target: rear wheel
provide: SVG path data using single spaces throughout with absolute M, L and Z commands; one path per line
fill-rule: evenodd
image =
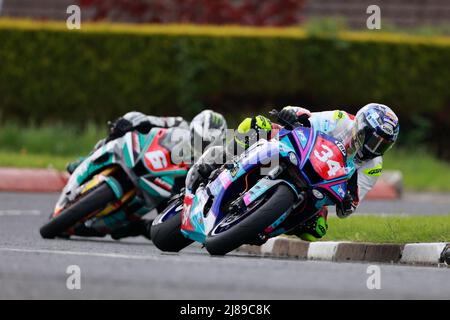
M 183 197 L 180 198 L 171 203 L 161 214 L 156 217 L 151 228 L 151 237 L 155 246 L 162 251 L 171 252 L 178 252 L 194 242 L 187 238 L 182 234 L 181 229 L 182 219 L 181 215 L 183 206 Z
M 53 218 L 46 224 L 40 228 L 40 233 L 43 238 L 50 239 L 62 234 L 68 229 L 72 227 L 79 222 L 88 217 L 93 213 L 105 207 L 109 203 L 116 200 L 115 194 L 112 190 L 106 183 L 102 183 L 97 187 L 89 191 L 77 201 L 62 211 L 57 217 Z
M 245 213 L 238 215 L 231 213 L 224 218 L 210 233 L 206 239 L 205 246 L 208 252 L 213 255 L 224 255 L 242 245 L 253 241 L 269 226 L 273 223 L 283 214 L 293 206 L 295 202 L 295 196 L 292 190 L 287 185 L 279 185 L 272 193 L 255 201 L 254 205 Z

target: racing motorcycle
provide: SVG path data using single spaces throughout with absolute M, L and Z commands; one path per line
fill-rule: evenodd
M 267 140 L 261 139 L 231 163 L 226 164 L 212 172 L 206 183 L 201 183 L 195 191 L 187 189 L 171 201 L 168 206 L 153 222 L 151 230 L 153 244 L 163 251 L 178 252 L 195 241 L 203 244 L 211 255 L 224 255 L 244 244 L 262 244 L 268 239 L 287 232 L 311 218 L 317 210 L 304 210 L 308 201 L 312 201 L 316 209 L 326 205 L 341 205 L 347 191 L 347 181 L 356 169 L 351 158 L 347 157 L 346 150 L 342 142 L 311 127 L 295 126 L 285 127 L 279 132 L 278 139 Z
M 43 238 L 52 238 L 63 235 L 66 237 L 74 234 L 74 229 L 81 224 L 89 225 L 95 219 L 114 214 L 122 210 L 126 212 L 138 208 L 147 212 L 159 206 L 164 205 L 169 198 L 180 191 L 189 168 L 184 162 L 172 163 L 171 150 L 181 141 L 172 137 L 186 135 L 183 128 L 153 128 L 148 134 L 142 134 L 137 131 L 128 132 L 124 136 L 108 142 L 88 156 L 77 168 L 70 177 L 62 192 L 48 223 L 40 228 L 40 233 Z

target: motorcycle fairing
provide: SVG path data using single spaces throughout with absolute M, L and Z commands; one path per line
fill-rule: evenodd
M 343 198 L 347 191 L 347 180 L 354 173 L 355 169 L 353 162 L 348 160 L 344 146 L 341 142 L 324 133 L 314 130 L 314 127 L 309 128 L 301 127 L 294 129 L 292 136 L 301 155 L 300 172 L 309 185 L 318 190 L 325 192 L 330 197 L 329 201 L 325 201 L 325 205 L 329 205 L 342 202 Z M 333 154 L 326 159 L 336 163 L 343 163 L 345 167 L 339 167 L 333 175 L 327 174 L 331 169 L 326 162 L 319 159 L 328 154 Z M 310 168 L 314 171 L 312 175 Z M 314 182 L 313 175 L 316 180 Z
M 172 161 L 171 150 L 164 146 L 160 143 L 167 133 L 167 130 L 161 129 L 156 130 L 152 130 L 151 135 L 151 139 L 148 139 L 148 143 L 145 147 L 144 152 L 140 152 L 139 160 L 143 161 L 146 168 L 153 176 L 158 176 L 170 174 L 173 175 L 184 175 L 187 173 L 188 167 L 186 164 L 182 163 L 174 164 Z
M 324 144 L 333 150 L 331 160 L 347 164 L 347 160 L 344 151 L 334 145 L 335 139 L 317 131 L 313 127 L 309 128 L 299 127 L 288 133 L 280 134 L 280 140 L 267 141 L 262 139 L 252 146 L 239 158 L 239 162 L 234 164 L 233 168 L 223 170 L 216 179 L 212 181 L 204 188 L 199 188 L 193 196 L 191 204 L 183 209 L 183 215 L 182 234 L 191 239 L 203 243 L 207 235 L 223 217 L 220 208 L 225 192 L 235 181 L 255 167 L 259 167 L 263 164 L 267 164 L 276 156 L 287 158 L 293 152 L 296 156 L 298 169 L 305 180 L 311 182 L 304 169 L 314 151 L 318 152 Z M 346 192 L 346 182 L 352 171 L 348 170 L 338 170 L 332 180 L 330 175 L 326 176 L 320 166 L 312 164 L 313 169 L 320 179 L 310 186 L 324 192 L 324 199 L 319 199 L 322 205 L 329 205 L 341 202 Z M 253 187 L 244 194 L 243 199 L 246 207 L 275 186 L 281 183 L 287 184 L 298 197 L 297 188 L 286 180 L 273 180 L 263 177 Z M 291 210 L 281 215 L 277 221 L 266 229 L 267 233 L 278 232 L 275 228 L 286 219 Z M 213 200 L 212 206 L 206 214 L 202 211 L 211 196 Z M 335 154 L 338 149 L 340 154 Z
M 204 243 L 206 237 L 206 233 L 205 226 L 208 224 L 205 220 L 203 216 L 203 209 L 209 197 L 205 189 L 201 188 L 195 195 L 186 195 L 184 201 L 184 205 L 182 213 L 182 221 L 181 232 L 187 237 L 197 242 Z
M 157 151 L 170 156 L 170 151 L 160 145 L 159 142 L 165 135 L 170 134 L 172 129 L 158 128 L 154 128 L 147 134 L 142 134 L 136 131 L 126 133 L 125 135 L 109 142 L 91 153 L 76 169 L 70 177 L 55 207 L 55 212 L 61 211 L 67 203 L 75 199 L 83 190 L 83 186 L 96 174 L 114 165 L 118 165 L 123 169 L 134 185 L 145 191 L 143 195 L 147 202 L 152 205 L 158 201 L 153 199 L 169 198 L 172 195 L 170 191 L 174 183 L 174 177 L 185 175 L 189 167 L 183 163 L 176 165 L 168 161 L 167 166 L 158 170 L 153 167 L 149 167 L 142 165 L 148 173 L 141 176 L 139 176 L 133 172 L 134 168 L 144 161 L 146 154 Z M 123 194 L 118 183 L 113 178 L 100 175 L 97 183 L 104 181 L 110 185 L 116 196 L 119 200 Z

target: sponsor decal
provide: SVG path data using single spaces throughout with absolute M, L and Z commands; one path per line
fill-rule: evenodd
M 382 171 L 382 168 L 380 164 L 379 166 L 372 168 L 371 168 L 364 170 L 364 172 L 366 175 L 373 176 L 380 176 Z
M 194 196 L 192 195 L 186 195 L 184 199 L 183 209 L 182 214 L 182 229 L 185 230 L 193 230 L 193 226 L 191 224 L 189 220 L 190 214 L 190 212 Z
M 299 130 L 298 133 L 299 138 L 302 144 L 302 145 L 307 142 L 307 140 L 306 136 L 305 136 L 303 131 Z
M 292 164 L 296 166 L 297 165 L 298 165 L 297 157 L 296 157 L 295 153 L 291 152 L 289 154 L 289 159 Z
M 316 189 L 313 189 L 312 192 L 315 198 L 319 199 L 319 200 L 324 198 L 324 196 L 321 192 Z
M 338 121 L 338 122 L 345 118 L 345 113 L 342 111 L 338 110 L 336 111 L 335 111 L 334 115 L 334 119 Z
M 342 185 L 339 185 L 339 186 L 337 191 L 339 195 L 343 198 L 345 195 L 345 191 L 343 190 Z
M 381 174 L 382 169 L 372 169 L 368 171 L 367 174 L 373 176 L 377 176 Z
M 379 117 L 378 113 L 374 112 L 370 112 L 367 116 L 366 118 L 367 120 L 371 125 L 371 126 L 375 128 L 379 126 L 379 120 L 378 122 Z
M 346 194 L 346 191 L 344 189 L 342 184 L 338 184 L 340 185 L 331 186 L 331 189 L 335 192 L 336 192 L 339 197 L 344 198 Z
M 345 147 L 340 141 L 336 140 L 335 143 L 338 147 L 344 157 L 346 156 L 346 149 Z
M 154 181 L 156 184 L 160 186 L 169 191 L 172 189 L 172 185 L 160 178 L 156 178 Z
M 386 113 L 386 117 L 388 117 L 391 121 L 396 122 L 397 122 L 398 118 L 397 119 L 396 115 L 389 111 L 387 112 Z
M 234 167 L 230 170 L 230 174 L 232 178 L 233 177 L 234 178 L 237 174 L 239 171 L 239 165 L 237 162 Z
M 394 133 L 394 129 L 392 124 L 390 123 L 385 123 L 381 128 L 384 132 L 390 135 L 392 135 Z
M 324 132 L 328 132 L 329 130 L 329 120 L 326 119 L 324 122 L 323 126 L 323 130 Z

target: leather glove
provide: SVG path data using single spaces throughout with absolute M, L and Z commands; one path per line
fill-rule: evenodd
M 213 164 L 205 163 L 199 163 L 198 167 L 198 171 L 201 176 L 205 179 L 209 178 L 209 177 L 213 171 L 218 167 Z
M 355 211 L 356 207 L 356 205 L 352 196 L 348 191 L 346 195 L 344 198 L 341 206 L 337 206 L 336 209 L 336 213 L 339 218 L 345 218 L 349 216 Z
M 110 132 L 107 140 L 109 141 L 121 137 L 126 133 L 132 130 L 133 130 L 133 124 L 128 120 L 122 117 L 121 117 L 114 121 L 113 123 L 109 122 L 110 128 Z
M 137 130 L 139 132 L 143 134 L 149 133 L 152 128 L 154 127 L 150 121 L 143 121 L 133 128 L 133 130 Z
M 278 121 L 283 125 L 291 126 L 295 124 L 297 121 L 297 114 L 295 110 L 295 109 L 288 107 L 284 107 L 278 114 Z
M 197 189 L 201 182 L 207 179 L 208 179 L 212 172 L 213 171 L 218 167 L 213 164 L 203 163 L 197 163 L 192 166 L 187 175 L 186 180 L 186 187 L 193 192 Z
M 271 135 L 272 123 L 269 119 L 263 116 L 259 115 L 252 118 L 247 118 L 242 121 L 238 127 L 237 131 L 235 135 L 235 140 L 238 145 L 245 149 L 246 149 L 252 144 L 259 140 L 261 136 L 266 139 L 270 139 Z

